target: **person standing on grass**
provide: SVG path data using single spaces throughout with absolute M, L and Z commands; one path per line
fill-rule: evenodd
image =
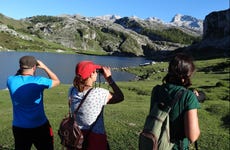
M 168 69 L 168 73 L 166 75 L 163 79 L 163 84 L 159 86 L 155 86 L 152 91 L 151 99 L 152 99 L 151 103 L 157 102 L 157 99 L 164 99 L 163 95 L 169 95 L 173 99 L 180 90 L 185 89 L 185 91 L 179 101 L 176 102 L 169 114 L 170 124 L 170 141 L 175 144 L 172 150 L 181 150 L 179 149 L 188 150 L 189 148 L 189 144 L 195 142 L 199 138 L 200 132 L 197 109 L 199 109 L 200 105 L 196 96 L 193 91 L 187 89 L 192 85 L 191 80 L 190 79 L 195 71 L 195 66 L 191 57 L 182 53 L 177 53 L 172 59 L 169 63 Z M 166 92 L 169 94 L 164 94 Z
M 43 97 L 43 90 L 54 87 L 59 85 L 60 81 L 56 75 L 41 61 L 36 59 L 32 56 L 24 56 L 20 58 L 19 63 L 20 67 L 16 74 L 8 77 L 7 84 L 9 91 L 12 103 L 13 109 L 13 116 L 12 127 L 14 138 L 15 146 L 15 150 L 30 150 L 33 144 L 39 150 L 54 150 L 53 141 L 53 134 L 52 129 L 49 122 L 44 110 Z M 40 76 L 36 76 L 35 73 L 38 68 L 45 71 L 49 78 Z
M 106 104 L 113 104 L 118 103 L 124 100 L 124 96 L 122 92 L 115 82 L 112 78 L 111 69 L 108 67 L 102 66 L 95 64 L 91 61 L 84 60 L 80 62 L 76 65 L 75 71 L 76 75 L 73 81 L 73 87 L 70 87 L 69 93 L 68 97 L 72 113 L 77 108 L 81 101 L 88 91 L 89 92 L 80 108 L 77 113 L 76 118 L 79 126 L 83 132 L 85 139 L 83 149 L 92 150 L 108 150 L 109 148 L 108 144 L 104 125 L 103 114 L 103 109 Z M 98 74 L 103 74 L 104 77 L 113 91 L 108 90 L 100 87 L 93 87 L 97 79 Z

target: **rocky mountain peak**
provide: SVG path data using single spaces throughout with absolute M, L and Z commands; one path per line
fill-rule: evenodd
M 150 21 L 162 23 L 164 22 L 160 19 L 155 17 L 149 17 L 145 19 L 148 21 Z
M 102 16 L 98 16 L 94 18 L 98 18 L 103 20 L 107 20 L 114 21 L 117 19 L 119 19 L 122 18 L 118 15 L 106 15 Z
M 194 22 L 198 22 L 200 20 L 196 18 L 191 16 L 179 14 L 176 14 L 173 18 L 171 22 L 183 22 L 188 21 L 192 22 L 190 21 Z
M 176 14 L 173 18 L 171 22 L 169 23 L 172 25 L 183 27 L 187 28 L 191 28 L 192 29 L 201 32 L 199 33 L 203 33 L 203 21 L 194 17 L 186 15 L 178 14 Z

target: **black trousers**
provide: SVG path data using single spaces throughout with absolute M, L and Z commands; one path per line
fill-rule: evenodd
M 53 142 L 53 132 L 49 122 L 46 122 L 45 124 L 39 127 L 35 128 L 22 128 L 13 126 L 13 132 L 15 143 L 15 150 L 30 150 L 32 146 L 32 143 L 36 148 L 38 150 L 52 150 L 54 149 Z

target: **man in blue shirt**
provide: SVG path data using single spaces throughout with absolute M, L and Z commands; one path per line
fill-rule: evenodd
M 43 99 L 43 93 L 44 89 L 52 88 L 59 85 L 60 81 L 56 75 L 41 61 L 36 59 L 32 56 L 24 56 L 20 58 L 19 63 L 20 67 L 16 75 L 9 76 L 7 81 L 7 85 L 11 97 L 13 109 L 13 121 L 12 123 L 13 127 L 13 131 L 15 143 L 15 150 L 30 150 L 33 144 L 39 150 L 54 150 L 53 143 L 53 134 L 52 129 L 47 118 L 44 110 Z M 43 69 L 45 71 L 49 78 L 44 77 L 40 76 L 34 76 L 37 68 Z

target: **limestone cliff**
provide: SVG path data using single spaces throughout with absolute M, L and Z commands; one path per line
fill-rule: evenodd
M 176 50 L 175 52 L 182 51 L 190 52 L 194 57 L 199 58 L 204 58 L 223 57 L 229 57 L 230 53 L 230 9 L 226 9 L 228 10 L 224 10 L 210 13 L 205 18 L 203 28 L 203 37 L 201 41 L 202 42 L 192 44 L 191 46 L 181 49 L 181 48 Z

